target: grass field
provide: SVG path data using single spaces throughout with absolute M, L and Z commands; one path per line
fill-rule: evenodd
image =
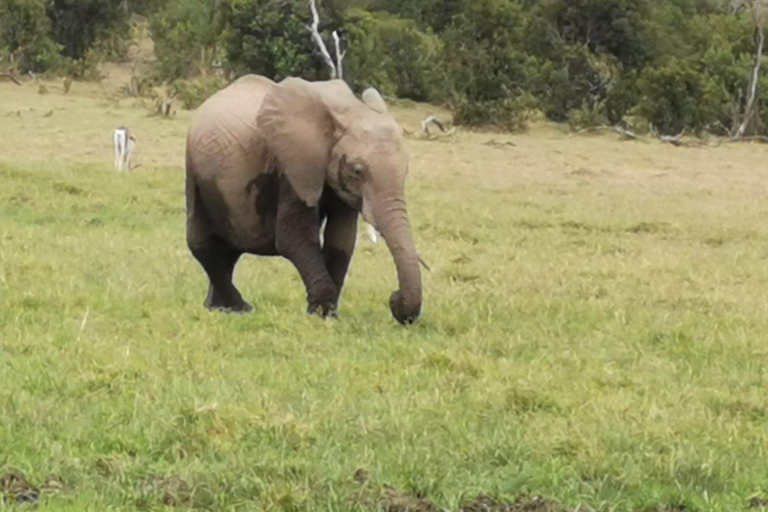
M 404 329 L 391 318 L 386 302 L 397 281 L 386 246 L 360 238 L 337 322 L 305 316 L 304 291 L 296 271 L 286 260 L 243 258 L 235 280 L 257 312 L 244 317 L 210 313 L 201 308 L 208 282 L 184 242 L 183 150 L 188 111 L 167 120 L 153 118 L 127 100 L 117 103 L 97 85 L 75 84 L 70 94 L 38 95 L 35 85 L 0 84 L 0 495 L 0 510 L 14 510 L 29 499 L 46 511 L 160 510 L 173 507 L 215 510 L 404 510 L 410 498 L 454 511 L 481 492 L 525 510 L 676 511 L 739 511 L 768 492 L 768 154 L 763 145 L 723 145 L 717 148 L 675 148 L 652 141 L 622 142 L 614 135 L 570 136 L 560 128 L 541 125 L 520 136 L 461 132 L 453 142 L 408 139 L 412 159 L 408 198 L 417 245 L 433 271 L 425 276 L 425 312 L 417 325 Z M 124 123 L 137 135 L 136 172 L 119 175 L 112 170 L 111 130 Z M 396 111 L 405 126 L 415 130 L 425 111 L 422 107 Z M 488 146 L 490 138 L 516 145 Z M 542 495 L 546 502 L 520 497 Z

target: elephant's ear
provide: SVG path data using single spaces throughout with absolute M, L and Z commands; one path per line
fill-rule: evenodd
M 386 104 L 384 100 L 381 96 L 379 92 L 374 88 L 367 88 L 362 94 L 362 101 L 372 109 L 380 113 L 387 113 L 388 111 Z
M 334 128 L 334 121 L 328 109 L 307 81 L 295 78 L 288 78 L 273 87 L 264 99 L 258 115 L 257 122 L 264 135 L 267 145 L 276 158 L 280 168 L 286 176 L 297 195 L 310 206 L 317 205 L 323 190 L 330 157 Z

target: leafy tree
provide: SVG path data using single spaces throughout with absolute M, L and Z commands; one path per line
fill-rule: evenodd
M 4 46 L 16 59 L 16 64 L 22 72 L 30 71 L 41 72 L 57 67 L 61 64 L 60 46 L 49 38 L 50 28 L 50 22 L 46 15 L 46 0 L 0 0 L 0 46 Z
M 531 3 L 530 19 L 525 37 L 526 49 L 545 63 L 533 84 L 534 93 L 539 99 L 542 110 L 549 118 L 558 121 L 572 119 L 574 115 L 597 122 L 617 123 L 636 102 L 636 90 L 627 78 L 636 74 L 634 70 L 647 62 L 652 56 L 652 45 L 648 37 L 646 22 L 652 11 L 652 0 L 545 0 Z
M 402 18 L 414 20 L 422 30 L 429 28 L 436 32 L 442 32 L 450 23 L 454 16 L 461 12 L 463 4 L 461 0 L 372 0 L 370 4 L 371 10 L 381 10 Z
M 605 107 L 616 82 L 621 74 L 615 58 L 597 55 L 582 46 L 564 45 L 558 58 L 544 61 L 539 73 L 532 82 L 533 89 L 540 101 L 540 107 L 547 117 L 556 121 L 564 121 L 574 109 L 598 110 L 596 120 L 606 115 Z
M 687 62 L 672 58 L 666 65 L 659 67 L 652 67 L 644 70 L 638 80 L 637 85 L 642 96 L 639 105 L 639 113 L 654 125 L 659 132 L 665 134 L 676 134 L 685 129 L 700 131 L 710 124 L 719 120 L 727 107 L 727 99 L 715 79 L 697 69 Z
M 527 24 L 521 4 L 507 0 L 465 0 L 461 13 L 455 16 L 443 35 L 444 50 L 443 57 L 447 94 L 455 111 L 457 123 L 472 124 L 489 123 L 512 129 L 522 127 L 525 123 L 525 111 L 529 105 L 528 83 L 537 68 L 537 62 L 522 50 L 522 38 Z
M 231 21 L 226 42 L 226 51 L 229 67 L 238 75 L 250 72 L 261 74 L 276 80 L 280 80 L 288 76 L 298 76 L 308 79 L 320 79 L 327 78 L 327 70 L 324 66 L 321 59 L 314 56 L 316 50 L 310 38 L 306 27 L 310 24 L 310 15 L 308 5 L 304 2 L 277 0 L 234 0 Z
M 651 14 L 651 0 L 542 0 L 532 12 L 532 16 L 539 21 L 535 25 L 537 33 L 545 36 L 549 41 L 559 43 L 551 45 L 551 50 L 559 51 L 560 47 L 571 45 L 582 46 L 595 54 L 608 54 L 614 56 L 623 66 L 636 67 L 646 62 L 650 51 L 648 40 L 645 36 L 644 23 Z
M 123 0 L 126 10 L 131 13 L 135 13 L 147 16 L 152 14 L 168 4 L 169 0 Z
M 174 0 L 152 15 L 150 19 L 150 32 L 154 42 L 159 74 L 162 78 L 172 80 L 194 76 L 206 72 L 219 57 L 220 44 L 226 27 L 229 14 L 228 4 L 221 0 Z
M 439 45 L 438 39 L 419 31 L 414 20 L 404 19 L 384 13 L 371 13 L 359 10 L 351 13 L 346 17 L 344 24 L 349 27 L 347 34 L 347 57 L 345 61 L 345 80 L 358 91 L 370 86 L 376 87 L 385 94 L 395 95 L 420 101 L 428 100 L 433 96 Z
M 112 0 L 50 0 L 47 9 L 47 13 L 52 25 L 52 38 L 62 46 L 62 54 L 66 57 L 75 60 L 81 59 L 86 56 L 86 52 L 101 38 L 113 33 L 124 36 L 128 30 L 128 14 L 126 10 L 126 4 Z

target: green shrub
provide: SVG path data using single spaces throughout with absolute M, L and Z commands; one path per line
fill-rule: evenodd
M 479 100 L 470 100 L 465 97 L 458 96 L 452 104 L 454 115 L 453 121 L 457 125 L 479 126 L 490 125 L 509 131 L 518 131 L 523 130 L 527 127 L 532 115 L 535 102 L 534 98 L 525 92 L 518 95 L 511 95 L 505 98 L 485 101 Z
M 540 101 L 540 108 L 549 119 L 560 122 L 567 120 L 572 110 L 592 109 L 605 117 L 607 104 L 613 90 L 621 75 L 621 70 L 615 58 L 607 55 L 599 56 L 592 53 L 582 46 L 563 46 L 557 58 L 545 61 L 532 81 L 532 87 Z M 620 117 L 624 112 L 619 112 L 614 115 Z M 620 107 L 617 103 L 614 108 Z
M 537 45 L 540 54 L 549 58 L 555 57 L 566 46 L 582 47 L 594 55 L 610 55 L 625 67 L 637 67 L 646 63 L 652 56 L 656 42 L 647 38 L 647 22 L 652 12 L 654 0 L 538 0 L 531 11 L 532 30 L 527 33 L 526 42 L 530 45 Z
M 396 96 L 421 101 L 429 100 L 438 94 L 434 84 L 436 75 L 437 60 L 440 46 L 437 37 L 419 31 L 414 20 L 403 19 L 384 13 L 370 13 L 358 10 L 350 13 L 343 22 L 348 27 L 347 46 L 347 56 L 344 63 L 344 77 L 355 89 L 360 90 L 370 86 L 376 87 L 386 95 Z
M 458 14 L 462 10 L 463 0 L 371 0 L 370 9 L 384 11 L 402 18 L 415 21 L 422 30 L 430 29 L 439 33 L 449 25 L 454 15 Z
M 122 3 L 114 0 L 48 0 L 47 5 L 47 14 L 51 24 L 52 38 L 62 46 L 62 55 L 73 60 L 79 60 L 85 57 L 88 50 L 92 49 L 96 43 L 102 40 L 117 37 L 122 38 L 127 36 L 129 32 L 128 14 L 124 9 Z
M 221 42 L 226 25 L 228 13 L 225 5 L 218 0 L 178 0 L 168 3 L 164 7 L 153 14 L 150 19 L 150 33 L 154 42 L 155 53 L 157 57 L 157 71 L 160 78 L 167 80 L 192 77 L 208 72 L 215 61 L 220 59 Z
M 600 126 L 608 123 L 604 110 L 596 109 L 585 104 L 581 108 L 569 110 L 567 120 L 570 129 L 575 131 L 585 128 Z
M 298 76 L 307 79 L 328 79 L 328 71 L 320 58 L 314 58 L 316 50 L 311 40 L 307 27 L 310 23 L 308 6 L 306 2 L 298 2 L 278 0 L 233 0 L 231 21 L 226 38 L 227 66 L 236 74 L 257 73 L 279 81 L 288 76 Z
M 0 0 L 0 45 L 6 48 L 9 56 L 14 55 L 15 64 L 21 72 L 43 72 L 56 69 L 62 65 L 63 60 L 60 54 L 61 47 L 50 38 L 51 25 L 46 13 L 47 2 L 43 0 Z
M 691 129 L 698 132 L 720 119 L 727 106 L 727 98 L 717 80 L 686 62 L 678 59 L 673 59 L 663 66 L 644 69 L 637 82 L 641 97 L 639 104 L 639 113 L 655 126 L 661 134 L 676 134 L 685 129 Z
M 522 38 L 526 22 L 523 10 L 519 4 L 505 0 L 466 0 L 462 12 L 455 17 L 443 36 L 444 49 L 442 55 L 445 77 L 446 95 L 455 112 L 455 121 L 459 124 L 491 124 L 510 129 L 518 129 L 524 126 L 527 118 L 526 110 L 531 106 L 531 97 L 528 93 L 529 81 L 538 68 L 538 62 L 522 50 Z
M 181 102 L 183 108 L 189 110 L 195 109 L 211 96 L 224 87 L 227 83 L 219 77 L 208 77 L 207 78 L 194 80 L 180 80 L 174 83 L 173 90 L 176 96 Z

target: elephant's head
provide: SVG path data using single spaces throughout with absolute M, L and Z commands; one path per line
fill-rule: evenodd
M 366 90 L 359 101 L 344 82 L 339 80 L 311 83 L 297 78 L 289 78 L 274 86 L 263 102 L 257 121 L 269 147 L 297 194 L 311 206 L 317 204 L 325 186 L 330 186 L 340 198 L 355 208 L 382 234 L 392 255 L 397 269 L 399 289 L 390 296 L 390 308 L 395 319 L 404 324 L 414 322 L 420 314 L 422 302 L 422 289 L 419 259 L 411 233 L 404 196 L 405 179 L 408 171 L 408 158 L 401 140 L 401 129 L 387 110 L 385 102 L 374 89 Z

